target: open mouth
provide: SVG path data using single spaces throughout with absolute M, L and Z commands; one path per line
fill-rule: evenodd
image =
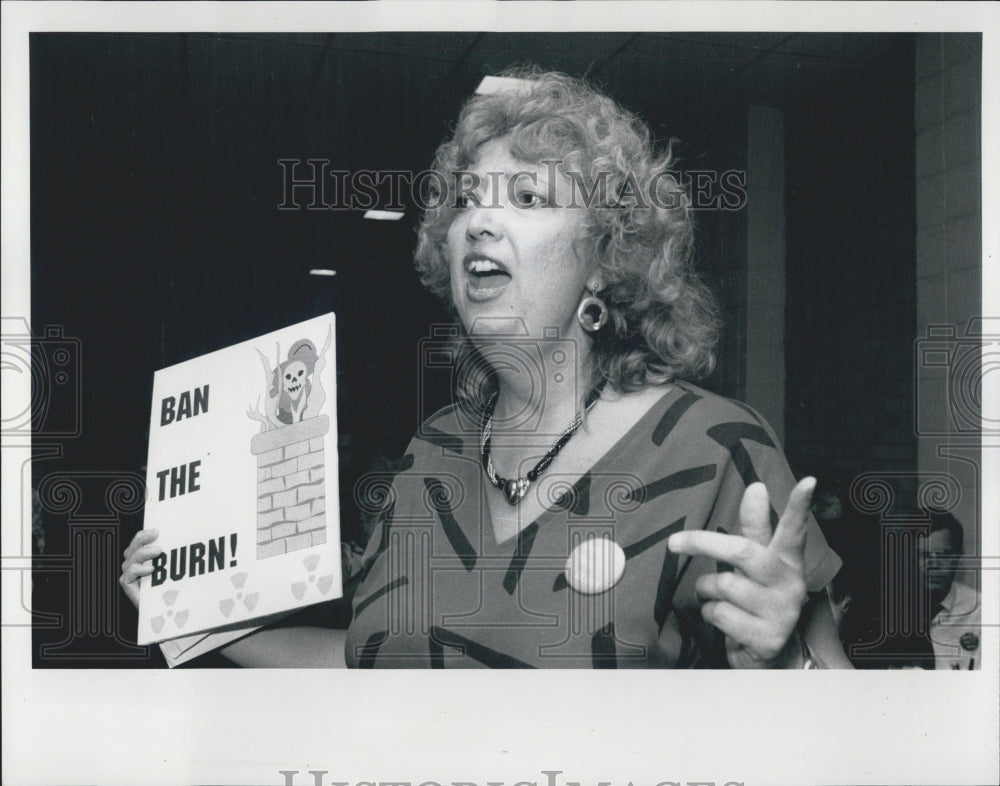
M 497 295 L 510 282 L 511 276 L 501 264 L 487 257 L 479 255 L 468 255 L 464 262 L 465 269 L 469 277 L 468 286 L 469 292 L 480 297 Z

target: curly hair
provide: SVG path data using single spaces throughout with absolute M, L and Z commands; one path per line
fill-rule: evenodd
M 696 379 L 708 375 L 714 367 L 719 324 L 714 298 L 693 272 L 691 263 L 694 229 L 689 196 L 670 169 L 675 163 L 669 144 L 662 155 L 655 150 L 649 130 L 642 121 L 581 79 L 528 67 L 505 70 L 501 76 L 524 80 L 514 89 L 470 98 L 461 111 L 453 136 L 438 147 L 418 235 L 415 263 L 424 284 L 454 310 L 444 241 L 456 211 L 454 174 L 474 165 L 479 147 L 490 140 L 509 136 L 512 156 L 532 163 L 555 158 L 581 181 L 589 202 L 596 194 L 605 196 L 599 204 L 589 204 L 580 246 L 591 253 L 605 287 L 599 293 L 609 309 L 608 325 L 591 335 L 595 382 L 604 379 L 619 391 L 628 392 L 677 378 Z

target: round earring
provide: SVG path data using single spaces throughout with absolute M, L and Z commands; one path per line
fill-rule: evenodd
M 585 297 L 581 301 L 577 310 L 577 319 L 586 332 L 597 332 L 605 325 L 608 319 L 608 309 L 606 303 L 597 295 L 598 287 L 592 287 L 592 294 Z

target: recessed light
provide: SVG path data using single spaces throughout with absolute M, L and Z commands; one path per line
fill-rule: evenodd
M 510 77 L 485 76 L 476 88 L 475 93 L 484 95 L 505 92 L 527 92 L 530 88 L 529 80 Z
M 330 269 L 311 269 L 309 272 L 310 275 L 332 277 L 337 275 L 336 270 Z
M 404 217 L 405 213 L 401 211 L 394 211 L 371 209 L 364 213 L 363 218 L 375 220 L 396 221 Z

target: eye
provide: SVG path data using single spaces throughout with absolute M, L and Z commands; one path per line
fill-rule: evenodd
M 548 205 L 548 201 L 546 197 L 539 192 L 528 190 L 521 190 L 516 193 L 514 198 L 516 206 L 523 208 L 542 207 Z

